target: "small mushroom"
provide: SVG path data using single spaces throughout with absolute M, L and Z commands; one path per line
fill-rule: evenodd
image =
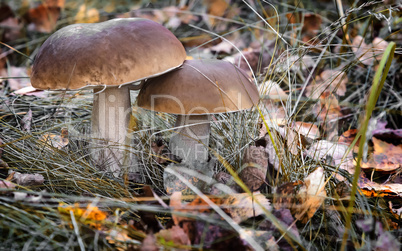
M 33 86 L 38 89 L 53 90 L 75 90 L 85 88 L 94 88 L 94 99 L 92 115 L 92 137 L 99 139 L 93 142 L 101 145 L 101 150 L 92 150 L 92 156 L 98 164 L 109 160 L 107 170 L 112 172 L 117 177 L 120 173 L 125 149 L 127 145 L 126 141 L 130 116 L 132 111 L 130 99 L 130 84 L 148 78 L 157 76 L 179 67 L 184 62 L 186 55 L 184 48 L 178 39 L 167 29 L 161 25 L 150 20 L 138 18 L 121 18 L 93 24 L 73 24 L 59 30 L 50 36 L 44 43 L 37 54 L 32 68 L 31 81 Z M 133 88 L 140 88 L 140 84 Z M 132 166 L 134 161 L 127 165 Z
M 249 79 L 245 72 L 228 62 L 217 60 L 188 60 L 178 69 L 155 78 L 146 81 L 138 96 L 138 106 L 150 110 L 178 115 L 175 127 L 177 128 L 170 140 L 170 149 L 172 153 L 180 157 L 190 165 L 196 160 L 201 162 L 208 160 L 208 152 L 210 128 L 210 118 L 211 114 L 233 112 L 250 108 L 259 101 L 259 94 L 257 88 Z

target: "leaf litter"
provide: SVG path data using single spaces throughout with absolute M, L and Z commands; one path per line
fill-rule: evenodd
M 331 231 L 336 232 L 337 213 L 330 213 L 330 205 L 336 204 L 332 189 L 343 183 L 346 194 L 350 188 L 350 174 L 354 173 L 356 147 L 348 149 L 360 127 L 353 113 L 361 112 L 358 107 L 349 108 L 350 102 L 360 103 L 365 97 L 366 79 L 371 77 L 371 66 L 375 70 L 389 41 L 381 32 L 370 40 L 351 33 L 350 51 L 339 56 L 342 65 L 337 67 L 331 50 L 322 58 L 317 56 L 323 49 L 330 33 L 320 32 L 329 21 L 320 15 L 300 11 L 278 15 L 279 20 L 287 19 L 290 25 L 283 33 L 295 48 L 280 46 L 273 52 L 276 44 L 266 40 L 262 34 L 269 33 L 256 21 L 246 28 L 254 29 L 253 37 L 237 30 L 231 39 L 240 50 L 225 42 L 194 29 L 188 29 L 188 24 L 204 25 L 216 33 L 231 31 L 256 17 L 241 4 L 228 5 L 226 1 L 207 1 L 198 5 L 193 3 L 149 9 L 132 6 L 124 16 L 139 16 L 152 19 L 183 35 L 180 39 L 188 47 L 202 47 L 206 57 L 213 55 L 225 58 L 251 73 L 261 72 L 257 79 L 263 99 L 260 105 L 263 118 L 255 110 L 249 114 L 213 116 L 211 148 L 218 149 L 228 163 L 219 161 L 211 167 L 215 173 L 214 186 L 220 189 L 209 199 L 231 217 L 244 231 L 235 231 L 200 197 L 190 197 L 185 203 L 176 192 L 167 198 L 162 183 L 163 169 L 175 161 L 168 150 L 168 145 L 155 139 L 155 135 L 163 138 L 163 130 L 171 128 L 174 120 L 169 117 L 143 113 L 139 121 L 138 144 L 133 151 L 141 156 L 145 171 L 139 175 L 139 182 L 134 184 L 106 175 L 93 165 L 87 151 L 89 139 L 79 137 L 88 132 L 90 103 L 87 93 L 77 94 L 65 93 L 62 97 L 51 94 L 45 99 L 24 95 L 34 90 L 24 90 L 23 86 L 28 84 L 23 78 L 13 83 L 12 77 L 27 76 L 28 72 L 19 75 L 10 67 L 0 69 L 13 73 L 2 79 L 0 111 L 0 156 L 2 197 L 0 211 L 16 219 L 21 219 L 20 226 L 31 226 L 39 241 L 46 240 L 47 230 L 39 226 L 63 226 L 55 231 L 54 247 L 62 247 L 70 239 L 69 245 L 76 248 L 83 243 L 93 248 L 103 245 L 121 250 L 133 249 L 156 250 L 161 246 L 187 249 L 191 247 L 218 249 L 251 249 L 255 247 L 248 242 L 250 235 L 260 247 L 269 250 L 284 248 L 311 246 L 325 248 L 333 244 Z M 397 203 L 393 198 L 400 198 L 400 144 L 388 135 L 400 135 L 393 115 L 386 115 L 391 128 L 377 128 L 367 143 L 367 162 L 363 162 L 359 185 L 364 197 L 357 197 L 358 209 L 378 211 L 367 202 L 374 198 L 383 198 L 393 214 L 398 215 Z M 7 30 L 4 36 L 9 42 L 21 37 L 20 29 L 24 23 L 31 32 L 49 33 L 58 28 L 57 20 L 75 4 L 71 22 L 95 22 L 104 18 L 102 10 L 90 4 L 65 3 L 61 1 L 45 1 L 46 5 L 29 6 L 24 19 L 15 18 L 14 11 L 2 23 L 15 28 Z M 350 239 L 355 245 L 364 241 L 373 247 L 399 247 L 399 242 L 389 232 L 382 229 L 387 224 L 375 222 L 377 230 L 367 230 L 362 221 L 356 221 L 356 226 L 365 232 L 376 231 L 377 241 L 359 235 Z M 381 109 L 387 106 L 397 107 L 398 93 L 390 83 L 390 96 L 379 104 Z M 294 111 L 295 97 L 300 94 L 308 100 Z M 111 2 L 103 9 L 112 14 L 118 3 Z M 152 116 L 158 120 L 156 128 L 150 128 L 147 123 Z M 15 245 L 25 237 L 14 237 L 6 243 Z M 144 181 L 153 185 L 152 194 L 142 185 Z M 299 42 L 310 47 L 304 51 L 296 47 Z M 336 36 L 338 49 L 343 46 L 341 36 Z M 238 176 L 229 175 L 228 166 L 233 167 Z M 395 66 L 393 81 L 398 82 L 397 66 Z M 320 227 L 323 221 L 327 226 L 325 235 Z M 22 227 L 12 225 L 22 233 L 27 233 Z M 359 11 L 361 7 L 350 9 L 348 14 Z M 276 18 L 267 18 L 269 23 L 276 24 Z M 17 92 L 9 94 L 6 85 Z M 256 3 L 250 3 L 251 8 L 258 9 Z M 94 237 L 104 240 L 95 244 Z M 242 187 L 249 189 L 251 193 L 244 193 Z M 170 208 L 163 202 L 170 199 Z M 7 219 L 2 226 L 13 223 Z M 390 226 L 399 225 L 395 219 Z M 314 73 L 318 64 L 320 71 Z

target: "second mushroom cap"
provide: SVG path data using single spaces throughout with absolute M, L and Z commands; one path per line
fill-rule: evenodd
M 148 80 L 140 92 L 138 98 L 138 105 L 143 108 L 155 111 L 183 115 L 212 114 L 239 111 L 250 108 L 258 102 L 259 98 L 259 94 L 256 87 L 242 70 L 228 62 L 219 60 L 188 60 L 178 69 L 155 78 Z

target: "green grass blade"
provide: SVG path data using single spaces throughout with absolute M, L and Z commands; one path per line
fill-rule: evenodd
M 345 226 L 345 231 L 343 237 L 342 243 L 341 250 L 346 250 L 346 246 L 350 228 L 353 209 L 355 202 L 356 195 L 357 189 L 357 184 L 359 176 L 361 169 L 360 165 L 363 154 L 363 150 L 366 139 L 366 133 L 368 126 L 369 120 L 375 107 L 376 103 L 378 99 L 391 65 L 396 47 L 396 43 L 391 42 L 385 50 L 377 71 L 374 77 L 368 101 L 366 105 L 366 112 L 364 116 L 364 121 L 362 126 L 360 130 L 361 132 L 357 162 L 355 170 L 350 198 L 350 202 L 347 210 L 347 214 Z

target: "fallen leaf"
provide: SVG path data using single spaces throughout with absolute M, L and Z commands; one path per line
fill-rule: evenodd
M 314 67 L 315 63 L 312 57 L 308 55 L 304 55 L 300 56 L 290 55 L 291 56 L 281 57 L 283 58 L 278 58 L 278 62 L 276 63 L 274 71 L 279 72 L 284 72 L 290 70 L 294 72 L 303 71 L 305 71 Z
M 276 82 L 269 80 L 259 86 L 259 93 L 264 96 L 264 99 L 269 99 L 275 101 L 286 101 L 288 98 L 288 94 L 284 92 L 280 86 Z
M 358 184 L 364 195 L 368 196 L 369 197 L 402 197 L 402 184 L 391 183 L 381 184 L 372 181 L 365 177 L 364 173 L 361 173 L 358 182 Z
M 224 58 L 225 61 L 228 61 L 245 71 L 250 75 L 248 76 L 252 76 L 251 72 L 254 72 L 254 74 L 258 74 L 258 73 L 263 71 L 269 64 L 271 60 L 271 55 L 267 52 L 265 50 L 261 52 L 261 50 L 255 50 L 251 48 L 247 48 L 242 51 L 237 53 L 232 56 Z
M 319 138 L 320 138 L 320 134 L 319 129 L 315 124 L 304 122 L 297 121 L 292 124 L 292 128 L 298 133 L 310 139 L 315 140 Z
M 318 161 L 322 161 L 326 162 L 328 157 L 330 157 L 331 161 L 334 166 L 347 171 L 351 174 L 354 174 L 355 169 L 354 160 L 352 152 L 346 155 L 349 146 L 343 144 L 339 144 L 324 140 L 319 140 L 321 141 L 314 142 L 306 152 L 304 153 L 308 156 Z M 343 182 L 344 177 L 336 173 L 336 178 Z
M 60 17 L 61 10 L 59 7 L 55 7 L 47 6 L 46 4 L 42 4 L 37 7 L 29 10 L 27 14 L 27 19 L 30 24 L 28 27 L 29 30 L 35 30 L 39 32 L 48 33 L 52 32 L 56 27 L 58 18 Z
M 388 172 L 393 171 L 397 169 L 402 167 L 402 145 L 395 146 L 395 145 L 385 142 L 374 137 L 372 138 L 374 151 L 370 156 L 366 162 L 361 162 L 361 169 L 373 169 L 377 171 Z
M 13 12 L 12 15 L 5 15 L 8 16 L 4 18 L 4 14 L 2 15 L 4 19 L 0 20 L 0 37 L 3 42 L 15 41 L 16 40 L 22 36 L 21 29 L 22 31 L 23 26 L 20 22 L 18 18 L 14 17 L 14 16 Z M 10 8 L 9 7 L 5 5 L 0 7 L 0 12 L 3 12 L 12 11 L 11 9 L 7 10 L 6 8 Z
M 275 170 L 280 171 L 280 162 L 276 151 L 272 141 L 268 134 L 265 134 L 263 138 L 265 142 L 265 150 L 268 155 L 268 158 L 269 164 L 273 166 Z M 278 144 L 275 145 L 278 147 Z M 279 154 L 281 154 L 280 152 Z
M 343 135 L 341 135 L 339 138 L 338 141 L 339 144 L 344 144 L 350 146 L 351 144 L 354 140 L 358 132 L 358 130 L 356 129 L 350 129 L 341 134 Z M 358 148 L 360 140 L 357 140 L 356 144 L 355 144 L 354 148 L 355 152 Z
M 13 171 L 11 175 L 12 175 L 12 177 L 11 181 L 19 185 L 24 186 L 32 186 L 41 185 L 44 183 L 44 179 L 43 175 L 39 174 L 34 174 L 22 173 Z
M 269 201 L 264 195 L 259 192 L 255 192 L 252 197 L 246 193 L 236 194 L 230 195 L 226 198 L 224 200 L 222 204 L 226 207 L 233 220 L 237 223 L 239 223 L 250 218 L 265 214 L 264 209 L 271 212 L 271 206 Z M 263 208 L 260 207 L 256 202 L 257 200 L 261 204 Z
M 296 196 L 297 192 L 297 189 L 299 185 L 303 184 L 303 182 L 299 181 L 295 181 L 297 182 L 288 182 L 283 184 L 278 187 L 275 188 L 273 203 L 273 205 L 276 210 L 287 209 L 291 208 L 295 203 Z
M 109 229 L 102 232 L 107 235 L 106 236 L 105 238 L 109 244 L 113 244 L 115 249 L 119 251 L 128 250 L 126 243 L 132 241 L 133 239 L 128 236 L 128 231 L 124 229 L 120 228 L 121 229 Z
M 79 8 L 77 13 L 75 17 L 75 23 L 95 23 L 100 21 L 99 14 L 98 10 L 94 8 L 86 8 L 88 7 L 84 4 L 82 4 Z
M 259 188 L 264 184 L 267 172 L 268 166 L 268 155 L 265 151 L 264 147 L 250 146 L 244 152 L 242 163 L 244 167 L 239 174 L 240 178 L 251 191 L 255 191 Z
M 282 209 L 272 211 L 272 214 L 277 220 L 279 222 L 284 226 L 288 227 L 286 228 L 287 232 L 292 233 L 294 237 L 300 241 L 300 235 L 293 216 L 292 215 L 289 209 L 285 208 L 280 208 Z M 281 238 L 282 234 L 277 228 L 273 222 L 267 219 L 263 220 L 265 221 L 260 222 L 257 228 L 261 230 L 267 231 L 272 233 L 274 237 L 279 237 L 276 241 L 280 248 L 280 250 L 293 250 L 292 246 L 293 244 L 288 243 L 285 238 Z
M 338 125 L 339 119 L 342 115 L 341 109 L 339 105 L 338 101 L 334 94 L 329 93 L 325 92 L 320 96 L 319 102 L 315 105 L 313 107 L 311 112 L 317 116 L 317 121 L 322 122 L 321 126 L 324 132 L 324 137 L 329 140 L 334 139 L 338 136 Z
M 30 82 L 26 67 L 17 67 L 11 66 L 6 69 L 0 69 L 0 77 L 6 78 L 9 77 L 11 78 L 7 79 L 10 90 L 14 91 L 31 85 Z M 0 79 L 0 83 L 4 81 L 5 80 Z
M 15 184 L 7 180 L 0 180 L 0 189 L 13 189 L 17 186 Z M 5 191 L 0 192 L 3 193 L 5 193 Z
M 217 21 L 218 20 L 214 17 L 212 16 L 220 17 L 224 16 L 225 13 L 229 5 L 228 4 L 226 0 L 205 0 L 204 3 L 207 7 L 207 13 L 210 15 L 212 15 L 205 20 L 212 26 L 212 27 L 216 25 Z
M 307 13 L 305 14 L 304 14 L 302 30 L 302 41 L 307 42 L 319 34 L 322 22 L 322 17 L 316 14 Z
M 68 145 L 69 141 L 68 136 L 68 129 L 66 128 L 62 128 L 61 131 L 61 135 L 58 135 L 50 133 L 43 135 L 40 139 L 40 141 L 46 144 L 48 144 L 58 149 L 61 149 Z
M 264 231 L 252 230 L 246 229 L 240 236 L 244 242 L 248 243 L 247 242 L 246 238 L 244 238 L 245 233 L 246 234 L 256 241 L 263 249 L 263 250 L 272 251 L 279 251 L 280 249 L 278 244 L 274 237 L 272 236 L 272 232 L 268 231 Z
M 375 38 L 371 44 L 367 44 L 364 42 L 364 38 L 362 36 L 358 35 L 353 40 L 352 45 L 352 49 L 356 56 L 363 64 L 368 65 L 373 65 L 375 61 L 375 59 L 378 63 L 381 59 L 386 47 L 388 46 L 388 42 L 380 38 Z
M 282 127 L 278 127 L 278 131 L 282 137 L 286 142 L 287 150 L 294 155 L 298 155 L 299 153 L 299 147 L 301 144 L 301 139 L 300 139 L 298 134 L 290 127 L 286 126 Z
M 232 218 L 237 224 L 249 218 L 255 217 L 264 214 L 264 209 L 270 212 L 271 208 L 270 203 L 266 197 L 259 192 L 256 192 L 251 196 L 246 193 L 233 194 L 223 198 L 219 197 L 210 197 L 209 199 L 215 204 L 223 208 Z M 201 213 L 208 214 L 215 214 L 207 202 L 198 196 L 193 201 L 186 204 L 182 204 L 181 199 L 181 192 L 175 192 L 170 199 L 170 206 L 173 212 L 179 212 L 197 215 Z M 173 214 L 172 217 L 175 225 L 180 225 L 180 222 L 191 220 L 189 218 Z M 263 209 L 255 202 L 257 201 L 265 208 Z
M 284 107 L 273 104 L 271 100 L 263 100 L 262 102 L 263 106 L 261 109 L 265 121 L 267 122 L 268 126 L 271 126 L 272 124 L 277 125 L 285 125 L 287 121 L 287 117 L 286 115 L 287 113 Z M 260 137 L 264 137 L 267 132 L 266 128 L 265 123 L 262 122 L 262 126 L 260 132 Z
M 317 169 L 306 177 L 304 181 L 304 185 L 300 189 L 297 195 L 298 202 L 298 206 L 295 210 L 295 218 L 303 223 L 305 223 L 312 218 L 316 211 L 320 208 L 324 201 L 327 195 L 325 189 L 325 179 L 324 170 L 322 167 L 318 167 Z
M 23 192 L 13 192 L 14 195 L 14 199 L 17 201 L 22 201 L 26 202 L 39 203 L 43 198 L 43 196 L 41 194 L 37 195 L 30 194 Z
M 325 70 L 311 83 L 307 87 L 305 92 L 306 96 L 311 98 L 318 99 L 324 93 L 333 94 L 331 93 L 336 93 L 337 95 L 344 96 L 346 92 L 346 85 L 348 82 L 348 78 L 345 72 L 338 71 L 334 70 Z
M 32 111 L 30 108 L 28 111 L 21 120 L 21 124 L 22 128 L 23 131 L 30 132 L 31 128 L 32 118 Z

